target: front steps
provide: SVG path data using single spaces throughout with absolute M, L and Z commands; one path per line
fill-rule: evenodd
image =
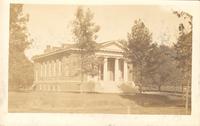
M 95 91 L 101 93 L 122 93 L 122 92 L 119 87 L 119 86 L 121 83 L 120 82 L 108 81 L 104 82 L 106 81 L 101 81 L 103 82 L 99 82 L 96 84 Z

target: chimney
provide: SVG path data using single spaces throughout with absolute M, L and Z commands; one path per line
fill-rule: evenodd
M 47 53 L 51 51 L 51 46 L 49 45 L 47 45 L 45 51 L 44 49 L 44 53 Z

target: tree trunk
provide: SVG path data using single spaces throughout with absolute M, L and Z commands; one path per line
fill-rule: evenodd
M 80 90 L 82 94 L 83 92 L 83 85 L 84 77 L 83 73 L 84 75 L 83 70 L 83 57 L 81 53 L 81 63 L 80 68 L 81 66 L 80 70 L 81 68 L 81 79 Z
M 158 85 L 158 90 L 160 93 L 161 89 L 161 85 Z
M 186 90 L 186 97 L 185 104 L 186 114 L 188 114 L 189 110 L 188 112 L 189 106 L 189 92 L 190 86 L 189 85 L 190 81 L 189 83 L 190 80 L 188 80 Z
M 140 83 L 139 88 L 139 92 L 142 93 L 142 87 Z
M 184 84 L 183 83 L 181 84 L 182 94 L 184 91 Z
M 142 63 L 141 64 L 140 77 L 140 83 L 139 88 L 139 92 L 142 93 L 142 86 L 143 80 L 142 75 L 143 77 L 142 69 L 143 71 L 142 66 L 143 68 Z

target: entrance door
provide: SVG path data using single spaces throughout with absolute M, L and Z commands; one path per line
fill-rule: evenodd
M 115 64 L 115 60 L 110 58 L 109 60 L 108 58 L 108 67 L 107 65 L 108 69 L 107 67 L 108 73 L 108 80 L 111 81 L 115 81 L 115 75 L 114 77 L 115 70 L 114 72 Z

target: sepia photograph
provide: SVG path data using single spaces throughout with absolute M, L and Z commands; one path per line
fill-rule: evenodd
M 0 126 L 94 126 L 160 126 L 200 126 L 200 108 L 200 35 L 200 1 L 172 1 L 164 0 L 150 1 L 144 0 L 140 1 L 136 0 L 103 0 L 99 1 L 85 0 L 42 0 L 0 0 L 0 95 Z
M 193 15 L 186 11 L 174 7 L 154 5 L 92 5 L 26 4 L 18 4 L 10 3 L 9 32 L 9 55 L 8 86 L 8 113 L 79 113 L 126 114 L 181 115 L 191 115 L 192 73 L 192 49 Z

